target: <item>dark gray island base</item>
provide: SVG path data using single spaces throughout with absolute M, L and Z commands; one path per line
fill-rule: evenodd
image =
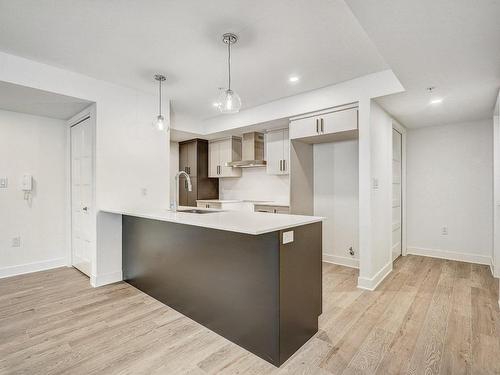
M 253 235 L 123 215 L 123 277 L 128 283 L 276 366 L 283 363 L 318 331 L 318 320 L 322 307 L 322 243 L 322 223 L 318 222 L 258 235 Z M 293 231 L 293 242 L 282 244 L 283 232 Z

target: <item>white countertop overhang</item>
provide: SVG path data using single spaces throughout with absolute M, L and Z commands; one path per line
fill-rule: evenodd
M 226 211 L 216 210 L 206 210 L 214 212 L 204 214 L 200 214 L 183 212 L 175 212 L 165 209 L 102 209 L 99 211 L 115 214 L 131 216 L 182 224 L 254 235 L 262 234 L 291 228 L 299 226 L 324 221 L 322 217 L 312 216 L 281 214 L 273 214 L 257 212 Z M 193 207 L 179 207 L 180 210 L 185 209 L 196 209 Z

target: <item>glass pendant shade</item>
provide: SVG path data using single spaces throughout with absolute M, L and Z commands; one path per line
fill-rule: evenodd
M 167 127 L 165 119 L 163 115 L 157 115 L 153 121 L 153 125 L 155 129 L 159 131 L 163 131 L 167 130 Z
M 158 83 L 159 94 L 158 96 L 159 100 L 158 105 L 158 115 L 154 118 L 152 123 L 154 128 L 159 131 L 169 131 L 169 127 L 167 122 L 163 114 L 162 113 L 162 84 L 166 79 L 165 75 L 157 74 L 153 77 Z
M 218 108 L 221 113 L 228 114 L 235 113 L 239 112 L 242 104 L 239 95 L 231 89 L 226 90 L 222 91 L 217 101 L 219 103 Z

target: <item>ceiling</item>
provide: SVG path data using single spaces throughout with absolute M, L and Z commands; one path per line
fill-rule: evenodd
M 65 120 L 69 119 L 90 105 L 92 103 L 85 100 L 57 94 L 50 92 L 8 83 L 0 81 L 0 109 L 59 119 Z
M 407 127 L 417 127 L 464 122 L 492 117 L 494 105 L 500 86 L 500 1 L 496 0 L 363 0 L 346 0 L 358 20 L 405 88 L 406 92 L 385 97 L 377 100 L 385 109 L 397 118 Z M 444 98 L 440 105 L 429 105 L 431 95 L 425 89 L 435 85 L 434 97 Z
M 157 92 L 153 74 L 159 72 L 167 74 L 166 92 L 172 99 L 172 111 L 176 128 L 182 128 L 181 119 L 204 120 L 218 115 L 212 104 L 217 96 L 219 87 L 227 85 L 227 49 L 220 39 L 224 32 L 236 32 L 240 39 L 232 50 L 233 87 L 242 97 L 244 109 L 274 100 L 386 69 L 387 65 L 361 27 L 343 0 L 186 0 L 182 1 L 152 0 L 143 1 L 129 0 L 90 1 L 86 0 L 57 1 L 49 0 L 24 0 L 21 5 L 18 1 L 0 0 L 0 50 L 148 92 Z M 294 84 L 287 82 L 290 75 L 299 75 L 300 81 Z

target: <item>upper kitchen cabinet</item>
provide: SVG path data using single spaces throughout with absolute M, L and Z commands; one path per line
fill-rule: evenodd
M 266 133 L 266 149 L 267 173 L 273 175 L 287 175 L 289 172 L 289 133 L 288 129 L 282 129 L 278 130 L 270 131 Z
M 357 138 L 358 129 L 358 107 L 350 106 L 315 113 L 297 117 L 290 119 L 290 139 L 295 139 L 310 143 L 332 142 L 337 140 Z
M 192 185 L 192 190 L 188 191 L 188 184 L 185 176 L 180 176 L 179 181 L 179 205 L 186 206 L 196 206 L 197 199 L 218 199 L 218 179 L 208 178 L 208 141 L 201 139 L 194 139 L 179 143 L 179 169 L 189 174 Z
M 209 177 L 241 177 L 241 168 L 231 167 L 225 165 L 228 163 L 241 160 L 242 156 L 242 139 L 239 137 L 232 136 L 226 138 L 210 141 L 208 146 L 209 150 Z

